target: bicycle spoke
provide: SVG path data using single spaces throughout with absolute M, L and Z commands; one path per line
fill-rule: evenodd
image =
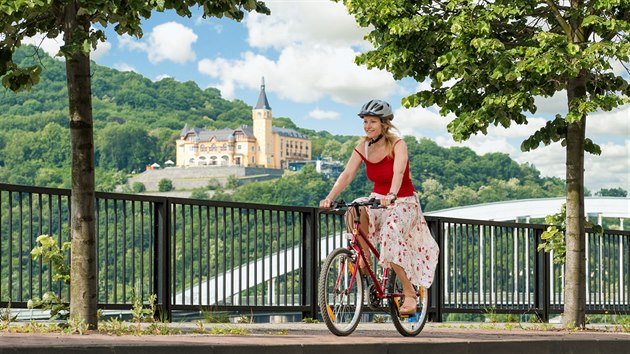
M 335 334 L 341 336 L 351 334 L 359 323 L 363 300 L 363 283 L 359 280 L 355 282 L 356 278 L 355 268 L 352 264 L 352 252 L 347 249 L 341 248 L 333 251 L 327 258 L 322 268 L 319 281 L 318 297 L 321 315 L 328 327 Z

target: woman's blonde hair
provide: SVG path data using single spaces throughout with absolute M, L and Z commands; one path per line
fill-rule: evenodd
M 393 124 L 391 119 L 387 119 L 381 118 L 382 135 L 385 142 L 385 146 L 388 156 L 393 156 L 394 144 L 400 138 L 391 131 L 398 130 Z M 365 142 L 371 140 L 366 136 L 364 136 L 361 141 L 361 144 L 364 144 Z

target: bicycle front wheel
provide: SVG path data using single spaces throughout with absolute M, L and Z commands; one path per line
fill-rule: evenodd
M 394 271 L 390 270 L 387 286 L 388 293 L 390 294 L 389 303 L 391 317 L 395 327 L 401 335 L 409 337 L 418 335 L 422 330 L 426 322 L 427 318 L 429 304 L 428 293 L 428 289 L 422 287 L 418 287 L 416 293 L 417 297 L 417 311 L 415 315 L 400 316 L 399 309 L 404 300 L 403 289 L 402 283 L 397 277 Z
M 345 248 L 338 248 L 329 254 L 324 263 L 320 273 L 319 280 L 318 299 L 321 315 L 329 330 L 334 334 L 340 336 L 346 336 L 352 333 L 356 328 L 360 320 L 363 301 L 363 283 L 359 273 L 355 267 L 353 255 L 351 251 Z

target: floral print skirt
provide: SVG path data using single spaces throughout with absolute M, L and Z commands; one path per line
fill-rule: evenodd
M 439 246 L 431 234 L 421 209 L 418 198 L 414 196 L 397 198 L 394 204 L 386 208 L 376 209 L 366 208 L 369 216 L 369 223 L 368 240 L 379 249 L 380 255 L 379 264 L 385 268 L 390 268 L 392 263 L 402 267 L 413 284 L 429 288 L 433 281 L 439 254 Z M 373 192 L 369 197 L 358 198 L 357 201 L 372 198 L 381 198 L 385 196 Z

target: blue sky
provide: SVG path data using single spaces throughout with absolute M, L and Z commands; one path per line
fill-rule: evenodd
M 403 109 L 400 104 L 402 98 L 427 84 L 411 80 L 395 81 L 389 73 L 357 66 L 353 61 L 356 55 L 372 47 L 362 39 L 367 30 L 358 27 L 343 5 L 327 0 L 305 0 L 301 1 L 267 0 L 272 16 L 248 14 L 241 23 L 226 19 L 202 19 L 197 12 L 191 19 L 178 17 L 174 12 L 156 13 L 143 23 L 144 36 L 140 39 L 119 36 L 109 27 L 107 42 L 101 44 L 91 56 L 98 64 L 122 70 L 133 70 L 155 81 L 168 76 L 180 81 L 194 80 L 201 88 L 217 87 L 226 99 L 239 99 L 251 105 L 256 103 L 262 77 L 265 76 L 266 90 L 275 117 L 289 117 L 300 127 L 347 135 L 362 135 L 362 125 L 356 114 L 361 104 L 372 98 L 381 98 L 389 101 L 395 109 L 395 122 L 401 134 L 432 138 L 443 146 L 468 146 L 478 153 L 503 152 L 522 163 L 533 163 L 544 175 L 564 177 L 564 150 L 557 144 L 526 153 L 519 152 L 520 143 L 556 113 L 563 114 L 566 110 L 566 93 L 560 93 L 552 98 L 537 99 L 538 111 L 527 126 L 514 126 L 509 129 L 491 127 L 487 135 L 475 136 L 462 144 L 454 142 L 445 128 L 451 118 L 438 116 L 436 107 Z M 586 156 L 586 186 L 595 192 L 601 188 L 620 187 L 630 191 L 630 105 L 621 109 L 592 115 L 587 122 L 587 135 L 602 146 L 603 154 L 598 157 Z M 59 46 L 59 40 L 44 40 L 42 47 L 54 55 Z M 620 63 L 612 63 L 617 74 L 629 75 Z M 41 39 L 33 38 L 33 43 L 41 43 Z

